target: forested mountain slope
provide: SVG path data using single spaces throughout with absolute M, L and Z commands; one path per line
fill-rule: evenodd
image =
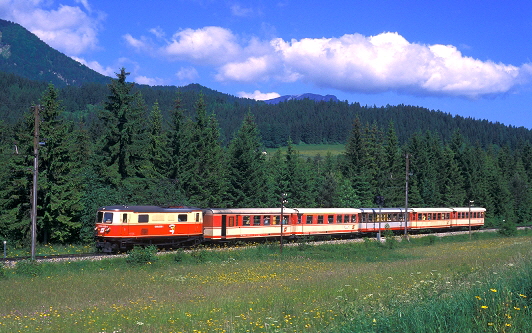
M 94 71 L 49 46 L 19 24 L 0 19 L 0 71 L 8 73 L 12 73 L 28 79 L 52 83 L 58 87 L 73 85 L 79 86 L 85 83 L 90 82 L 105 83 L 109 82 L 109 78 Z

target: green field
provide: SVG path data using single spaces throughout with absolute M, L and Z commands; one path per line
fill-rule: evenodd
M 356 243 L 316 245 L 303 242 L 284 247 L 281 255 L 278 244 L 247 245 L 237 249 L 217 251 L 201 248 L 194 251 L 163 254 L 143 262 L 130 263 L 124 258 L 87 262 L 50 263 L 37 265 L 27 262 L 3 270 L 0 293 L 0 332 L 531 332 L 532 264 L 532 235 L 524 233 L 512 238 L 501 237 L 496 233 L 475 233 L 472 241 L 467 235 L 440 238 L 429 236 L 400 242 L 389 240 L 384 246 L 370 239 Z
M 341 154 L 345 152 L 345 144 L 297 144 L 293 145 L 294 149 L 300 153 L 301 157 L 313 157 L 318 155 L 318 154 L 324 157 L 330 152 L 333 156 Z M 273 154 L 277 149 L 271 148 L 265 150 L 269 155 Z M 278 149 L 280 149 L 283 153 L 286 152 L 287 147 L 282 147 Z

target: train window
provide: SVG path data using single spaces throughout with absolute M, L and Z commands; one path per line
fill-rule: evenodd
M 234 227 L 235 225 L 235 218 L 234 216 L 230 216 L 229 219 L 229 221 L 228 226 L 230 227 Z
M 430 220 L 432 220 L 432 213 L 428 213 L 427 215 L 427 219 Z
M 195 221 L 198 222 L 200 222 L 200 214 L 198 213 L 196 213 L 196 217 Z
M 242 222 L 243 220 L 242 225 L 245 226 L 249 226 L 250 224 L 250 216 L 243 216 L 242 219 L 243 219 Z
M 261 222 L 261 220 L 260 222 L 261 217 L 257 215 L 258 216 L 253 216 L 253 225 L 256 226 L 260 226 Z
M 178 222 L 187 222 L 188 218 L 187 219 L 187 214 L 178 214 Z
M 263 221 L 264 223 L 264 225 L 270 225 L 270 218 L 269 216 L 265 216 Z
M 283 215 L 282 222 L 283 226 L 284 225 L 288 224 L 288 220 L 286 215 Z
M 302 215 L 300 214 L 299 213 L 297 223 L 300 224 L 302 223 Z
M 352 215 L 351 218 L 351 223 L 356 223 L 356 215 Z
M 311 215 L 307 215 L 306 218 L 306 224 L 312 224 L 313 222 L 313 216 Z
M 371 222 L 369 223 L 373 222 L 374 216 L 373 214 L 368 214 L 368 222 Z
M 127 214 L 123 214 L 122 219 L 122 223 L 127 223 L 128 222 L 127 219 Z
M 323 224 L 324 220 L 323 215 L 318 215 L 318 222 L 316 223 L 320 224 Z
M 342 223 L 342 215 L 337 215 L 336 222 L 337 223 Z
M 422 214 L 420 213 L 418 213 L 418 217 L 417 218 L 418 220 L 422 220 Z
M 334 216 L 332 215 L 328 215 L 328 223 L 330 224 L 334 223 Z
M 98 222 L 108 223 L 112 223 L 113 221 L 113 213 L 108 212 L 102 213 L 103 212 L 98 212 Z
M 138 217 L 138 222 L 141 223 L 145 223 L 149 222 L 149 215 L 147 214 L 139 214 Z
M 272 224 L 275 225 L 279 224 L 279 216 L 272 216 Z
M 366 223 L 367 221 L 367 214 L 361 214 L 362 216 L 362 223 Z
M 404 213 L 400 213 L 399 215 L 398 213 L 398 219 L 399 221 L 403 221 L 404 219 Z

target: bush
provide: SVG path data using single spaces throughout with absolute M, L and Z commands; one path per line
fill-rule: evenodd
M 4 266 L 5 265 L 0 265 L 0 279 L 5 278 L 6 276 L 6 270 Z
M 41 264 L 34 260 L 31 260 L 27 259 L 25 260 L 19 261 L 15 266 L 15 273 L 19 275 L 32 276 L 37 276 L 41 274 L 42 272 L 42 268 Z
M 502 222 L 500 229 L 499 228 L 499 233 L 503 236 L 508 237 L 515 236 L 517 233 L 517 229 L 516 225 L 511 218 L 509 218 Z
M 395 237 L 393 232 L 388 224 L 386 224 L 384 233 L 383 234 L 385 238 L 385 247 L 389 249 L 393 249 L 397 247 L 398 246 L 398 242 L 396 238 Z
M 144 264 L 153 262 L 158 260 L 157 255 L 157 247 L 153 245 L 145 247 L 135 246 L 131 251 L 130 250 L 126 259 L 127 263 L 138 264 Z
M 206 262 L 208 258 L 208 254 L 206 250 L 202 249 L 199 249 L 191 252 L 191 256 L 197 264 L 198 263 L 202 263 Z

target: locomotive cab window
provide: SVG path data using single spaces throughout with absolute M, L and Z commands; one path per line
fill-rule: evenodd
M 178 217 L 178 222 L 186 222 L 188 221 L 187 214 L 179 214 Z
M 97 223 L 109 223 L 109 224 L 113 223 L 113 213 L 109 212 L 98 212 L 97 217 Z

